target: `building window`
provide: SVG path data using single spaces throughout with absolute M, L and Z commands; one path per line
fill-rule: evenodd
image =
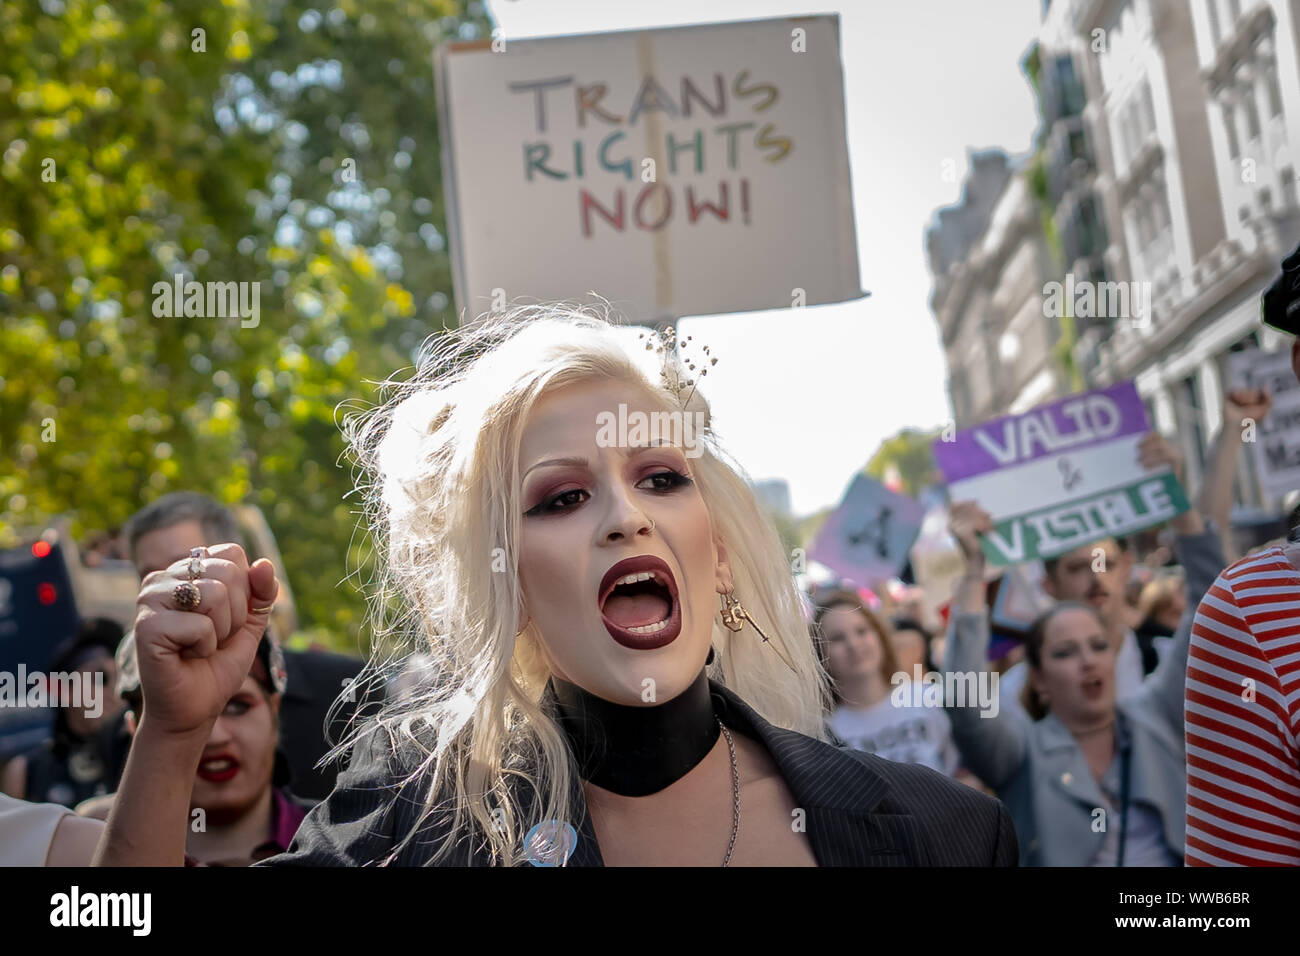
M 1088 160 L 1087 142 L 1085 132 L 1081 129 L 1070 131 L 1067 140 L 1068 161 L 1072 163 L 1077 160 Z
M 1057 119 L 1081 114 L 1084 106 L 1084 91 L 1076 75 L 1072 59 L 1067 55 L 1056 58 L 1054 63 L 1055 81 L 1059 110 Z
M 1280 192 L 1284 207 L 1288 209 L 1296 209 L 1300 204 L 1300 199 L 1297 195 L 1297 187 L 1296 174 L 1293 167 L 1287 166 L 1280 171 Z
M 1184 403 L 1186 407 L 1186 414 L 1180 417 L 1184 419 L 1185 433 L 1189 441 L 1191 454 L 1188 463 L 1196 470 L 1196 475 L 1186 475 L 1189 479 L 1194 477 L 1198 480 L 1206 450 L 1201 422 L 1202 412 L 1196 380 L 1196 376 L 1192 375 L 1181 381 Z
M 1156 128 L 1156 120 L 1154 114 L 1154 106 L 1152 93 L 1149 81 L 1144 79 L 1141 89 L 1141 101 L 1144 115 L 1146 130 L 1146 135 L 1150 135 Z
M 1246 114 L 1248 137 L 1248 143 L 1260 138 L 1261 130 L 1260 118 L 1255 96 L 1254 84 L 1250 84 L 1245 89 L 1243 99 Z
M 1230 104 L 1224 103 L 1222 109 L 1230 157 L 1235 160 L 1240 154 L 1240 147 L 1235 120 L 1235 108 Z
M 1156 184 L 1156 190 L 1153 202 L 1153 218 L 1155 222 L 1155 232 L 1157 236 L 1169 227 L 1171 219 L 1166 186 L 1163 179 L 1157 179 Z
M 1259 503 L 1253 490 L 1256 486 L 1256 472 L 1252 455 L 1239 455 L 1238 459 L 1237 480 L 1234 484 L 1235 489 L 1234 502 L 1239 505 L 1255 505 Z M 1230 346 L 1227 353 L 1220 358 L 1220 373 L 1221 381 L 1230 383 L 1227 371 L 1229 355 L 1243 352 L 1259 350 L 1262 345 L 1259 330 L 1256 329 Z
M 1280 88 L 1278 78 L 1277 63 L 1273 61 L 1268 63 L 1265 72 L 1265 83 L 1268 100 L 1270 117 L 1276 117 L 1281 115 L 1282 109 Z
M 1139 198 L 1135 204 L 1135 208 L 1131 217 L 1132 222 L 1138 239 L 1138 245 L 1144 248 L 1149 245 L 1151 237 L 1144 212 L 1142 200 Z

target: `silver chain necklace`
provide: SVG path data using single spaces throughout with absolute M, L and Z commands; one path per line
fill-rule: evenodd
M 715 715 L 728 746 L 732 774 L 733 794 L 733 820 L 728 848 L 722 867 L 727 867 L 731 859 L 737 837 L 740 818 L 740 792 L 738 768 L 733 740 L 729 730 Z

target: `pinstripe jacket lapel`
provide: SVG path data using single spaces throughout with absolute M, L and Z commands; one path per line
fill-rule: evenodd
M 910 815 L 874 813 L 889 788 L 885 780 L 848 751 L 793 731 L 774 727 L 728 689 L 711 680 L 710 684 L 721 719 L 730 726 L 760 740 L 774 759 L 799 809 L 806 810 L 807 835 L 820 866 L 916 865 L 922 863 L 914 820 Z
M 761 742 L 771 755 L 794 798 L 796 808 L 804 811 L 804 824 L 814 855 L 821 866 L 898 866 L 923 865 L 932 861 L 923 860 L 914 819 L 908 814 L 874 813 L 889 788 L 884 779 L 849 752 L 790 730 L 774 727 L 724 686 L 711 679 L 710 688 L 717 713 L 727 726 Z M 603 866 L 603 862 L 579 782 L 575 794 L 575 805 L 583 808 L 578 842 L 568 866 Z

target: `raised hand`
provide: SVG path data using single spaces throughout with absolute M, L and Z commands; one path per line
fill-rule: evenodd
M 985 557 L 978 540 L 978 534 L 991 532 L 994 526 L 990 515 L 973 500 L 954 502 L 949 508 L 949 531 L 960 547 L 968 567 L 983 567 Z
M 272 563 L 262 558 L 249 567 L 243 549 L 234 543 L 205 548 L 206 554 L 197 559 L 195 583 L 200 596 L 198 606 L 187 610 L 177 596 L 177 586 L 190 580 L 190 557 L 145 578 L 138 598 L 134 634 L 144 702 L 144 718 L 157 733 L 205 736 L 246 677 L 268 621 L 279 588 Z
M 1236 430 L 1242 429 L 1244 420 L 1249 419 L 1258 424 L 1264 419 L 1272 405 L 1272 395 L 1267 388 L 1237 388 L 1225 394 L 1224 427 Z
M 1158 432 L 1153 430 L 1142 438 L 1138 446 L 1140 464 L 1147 469 L 1154 469 L 1166 466 L 1171 468 L 1175 477 L 1182 484 L 1184 477 L 1184 459 L 1181 451 Z

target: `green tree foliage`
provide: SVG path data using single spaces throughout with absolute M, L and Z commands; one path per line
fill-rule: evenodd
M 897 468 L 906 494 L 915 497 L 921 490 L 942 480 L 933 458 L 932 443 L 939 435 L 938 431 L 926 433 L 913 429 L 905 429 L 895 436 L 883 442 L 864 469 L 864 474 L 882 481 L 890 464 Z
M 474 37 L 488 28 L 480 8 L 455 0 L 339 0 L 331 6 L 276 0 L 207 2 L 23 0 L 0 7 L 0 333 L 0 543 L 12 544 L 59 513 L 71 516 L 75 533 L 118 525 L 142 504 L 168 491 L 190 488 L 262 506 L 278 539 L 305 627 L 341 647 L 355 647 L 364 607 L 345 576 L 366 574 L 334 410 L 342 401 L 375 397 L 366 385 L 408 365 L 421 339 L 453 322 L 432 72 L 432 49 L 445 38 Z M 172 317 L 156 315 L 154 286 L 178 275 L 199 282 L 260 282 L 260 322 L 252 328 L 238 316 Z

